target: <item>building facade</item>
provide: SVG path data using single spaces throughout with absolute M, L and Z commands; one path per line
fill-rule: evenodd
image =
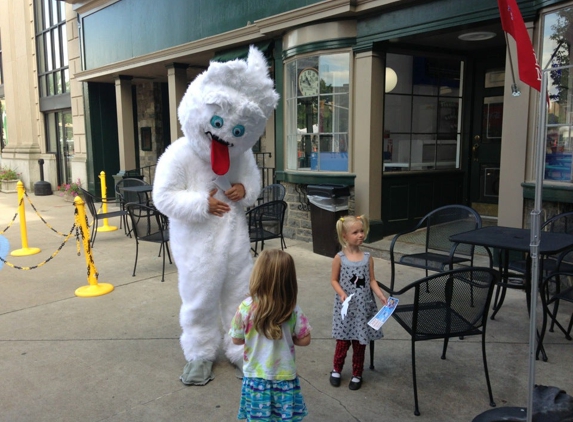
M 265 52 L 281 101 L 257 149 L 267 154 L 266 165 L 274 168 L 275 179 L 287 186 L 289 208 L 286 231 L 291 238 L 312 239 L 306 190 L 309 184 L 339 184 L 351 186 L 350 211 L 368 215 L 373 222 L 371 241 L 411 226 L 428 211 L 445 204 L 460 203 L 474 207 L 482 216 L 496 218 L 500 225 L 527 226 L 535 177 L 535 152 L 540 132 L 547 141 L 543 207 L 549 215 L 571 207 L 571 116 L 568 105 L 569 26 L 572 2 L 555 0 L 518 1 L 542 68 L 560 68 L 551 73 L 547 125 L 539 132 L 540 94 L 519 81 L 515 41 L 502 32 L 497 1 L 448 0 L 414 1 L 396 0 L 268 1 L 180 0 L 27 0 L 22 2 L 4 1 L 0 21 L 1 64 L 0 97 L 4 118 L 2 164 L 17 166 L 28 189 L 39 179 L 38 159 L 43 158 L 45 178 L 55 185 L 80 179 L 89 189 L 99 193 L 101 171 L 105 171 L 108 186 L 134 169 L 151 168 L 168 145 L 181 136 L 176 110 L 189 82 L 212 61 L 244 57 L 249 45 L 254 44 Z

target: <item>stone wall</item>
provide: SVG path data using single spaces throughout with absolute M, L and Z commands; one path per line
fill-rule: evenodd
M 312 242 L 312 232 L 310 208 L 306 194 L 306 185 L 301 185 L 283 182 L 280 183 L 285 186 L 286 190 L 285 200 L 288 205 L 283 232 L 284 236 L 293 239 L 308 242 Z M 350 193 L 348 214 L 354 214 L 354 188 L 351 186 Z
M 163 152 L 165 148 L 163 140 L 169 134 L 164 134 L 164 128 L 162 119 L 163 113 L 162 106 L 161 85 L 157 83 L 148 82 L 139 84 L 136 87 L 137 115 L 139 147 L 139 167 L 142 168 L 155 165 L 159 157 Z M 151 151 L 145 151 L 142 149 L 141 128 L 145 127 L 151 128 Z M 153 172 L 150 178 L 152 180 L 145 180 L 149 183 L 153 183 Z
M 573 211 L 573 204 L 569 203 L 555 202 L 543 201 L 542 206 L 540 218 L 541 224 L 556 215 L 561 213 Z M 534 200 L 529 199 L 525 199 L 524 202 L 523 228 L 530 228 L 531 218 L 531 212 L 534 206 Z

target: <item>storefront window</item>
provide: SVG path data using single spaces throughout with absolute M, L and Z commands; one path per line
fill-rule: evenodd
M 0 39 L 0 86 L 3 86 L 4 82 L 3 72 L 2 57 L 2 48 L 1 37 Z
M 65 8 L 66 3 L 62 1 L 50 0 L 41 1 L 37 0 L 34 3 L 35 7 L 36 37 L 39 85 L 40 96 L 44 97 L 58 95 L 69 92 L 70 87 L 68 63 L 67 40 Z
M 458 60 L 422 57 L 396 54 L 387 54 L 387 74 L 392 76 L 392 82 L 387 75 L 386 85 L 384 120 L 384 171 L 425 170 L 459 168 L 459 160 L 461 132 L 461 94 L 462 62 Z
M 573 144 L 572 140 L 573 134 L 573 114 L 571 110 L 571 94 L 573 87 L 573 82 L 570 76 L 571 54 L 571 45 L 573 45 L 573 25 L 573 8 L 564 8 L 545 15 L 543 19 L 543 44 L 540 66 L 544 69 L 555 69 L 548 72 L 548 91 L 549 101 L 546 134 L 545 180 L 571 182 L 572 171 L 571 173 Z
M 7 144 L 7 140 L 6 117 L 6 112 L 4 94 L 3 67 L 2 64 L 2 50 L 1 37 L 0 40 L 0 152 Z
M 4 149 L 8 144 L 7 122 L 6 107 L 6 103 L 4 98 L 0 98 L 0 151 Z
M 291 170 L 326 171 L 348 171 L 348 149 L 350 54 L 346 53 L 319 55 L 302 58 L 286 64 L 286 95 L 287 117 L 286 125 L 287 135 L 287 168 Z

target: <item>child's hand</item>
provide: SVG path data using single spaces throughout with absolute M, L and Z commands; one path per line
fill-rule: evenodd
M 379 296 L 378 294 L 379 301 L 380 300 L 382 304 L 382 305 L 386 305 L 387 303 L 387 299 L 383 293 L 381 291 Z
M 305 337 L 302 338 L 298 338 L 295 336 L 292 337 L 293 341 L 293 345 L 294 344 L 297 346 L 305 346 L 309 345 L 311 340 L 311 336 L 309 332 Z
M 347 297 L 347 294 L 344 292 L 341 294 L 339 294 L 340 300 L 342 304 L 346 299 Z

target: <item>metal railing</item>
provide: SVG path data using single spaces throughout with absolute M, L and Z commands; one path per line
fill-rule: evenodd
M 152 164 L 154 165 L 150 165 L 130 170 L 126 171 L 124 176 L 125 178 L 130 177 L 140 178 L 146 182 L 152 185 L 154 180 L 156 164 Z
M 265 163 L 266 158 L 272 158 L 272 154 L 269 152 L 256 152 L 254 153 L 257 165 L 261 172 L 262 186 L 263 188 L 275 182 L 275 168 L 271 167 L 267 167 L 266 162 Z

